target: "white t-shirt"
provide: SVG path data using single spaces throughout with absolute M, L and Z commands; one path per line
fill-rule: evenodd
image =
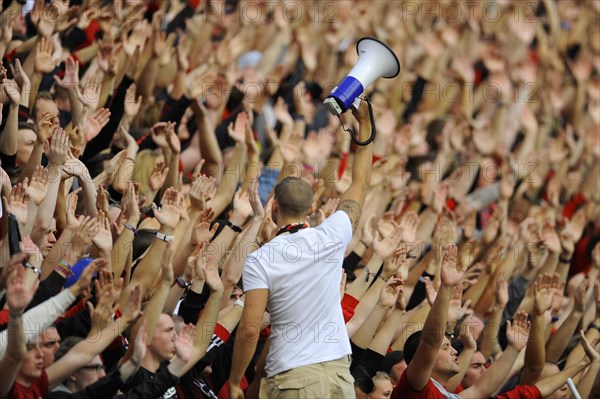
M 352 237 L 351 221 L 345 212 L 337 211 L 316 228 L 306 228 L 292 234 L 285 233 L 276 237 L 258 250 L 248 255 L 243 273 L 243 282 L 244 290 L 269 289 L 268 306 L 271 323 L 271 345 L 265 368 L 268 378 L 284 371 L 307 365 L 339 359 L 352 353 L 342 312 L 339 288 L 342 274 L 342 265 L 345 250 Z

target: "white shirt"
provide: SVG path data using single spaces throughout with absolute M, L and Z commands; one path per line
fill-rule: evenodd
M 276 237 L 258 250 L 248 255 L 243 273 L 243 284 L 245 292 L 257 289 L 269 289 L 268 305 L 271 323 L 271 345 L 265 368 L 268 378 L 284 371 L 307 365 L 339 359 L 352 353 L 342 312 L 339 288 L 342 274 L 342 266 L 345 250 L 352 237 L 351 221 L 345 212 L 337 211 L 316 228 L 306 228 L 292 234 L 285 233 Z

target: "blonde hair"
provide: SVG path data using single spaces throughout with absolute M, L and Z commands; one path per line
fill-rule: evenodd
M 147 193 L 150 189 L 149 182 L 149 178 L 157 162 L 163 158 L 163 155 L 158 154 L 151 150 L 141 150 L 137 155 L 135 160 L 134 179 L 136 181 L 139 183 L 140 190 L 140 194 L 143 195 Z

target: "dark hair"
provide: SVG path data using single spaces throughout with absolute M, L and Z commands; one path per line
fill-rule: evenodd
M 36 125 L 30 122 L 19 122 L 18 125 L 18 130 L 26 129 L 31 130 L 37 134 L 37 129 Z
M 359 389 L 366 394 L 370 394 L 374 388 L 374 383 L 371 376 L 363 365 L 357 367 L 352 371 L 352 375 L 354 379 L 354 387 Z
M 76 336 L 69 336 L 62 341 L 58 350 L 55 355 L 55 362 L 61 358 L 76 345 L 80 342 L 83 341 L 83 338 Z
M 155 237 L 158 230 L 152 229 L 141 229 L 140 231 L 138 229 L 132 244 L 132 260 L 135 261 L 146 251 L 153 241 Z
M 417 331 L 409 336 L 404 345 L 403 351 L 404 359 L 407 365 L 411 362 L 418 348 L 420 341 L 422 331 Z
M 295 217 L 305 216 L 309 212 L 312 202 L 313 193 L 312 189 L 308 183 L 301 179 L 296 177 L 287 177 L 277 184 L 274 190 L 274 199 L 277 200 L 281 214 L 286 216 Z

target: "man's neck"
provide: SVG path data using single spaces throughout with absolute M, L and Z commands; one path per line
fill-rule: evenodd
M 296 218 L 283 218 L 282 216 L 280 224 L 279 222 L 278 224 L 278 228 L 293 224 L 303 224 L 305 223 L 305 219 L 304 217 Z
M 149 350 L 141 363 L 141 366 L 148 371 L 155 373 L 158 369 L 160 366 L 161 361 L 154 356 Z
M 443 376 L 434 372 L 431 373 L 431 378 L 433 379 L 445 387 L 447 384 L 450 378 L 449 376 Z
M 33 380 L 31 378 L 27 378 L 23 377 L 20 375 L 19 374 L 15 380 L 16 384 L 17 383 L 24 387 L 28 388 L 30 387 Z

